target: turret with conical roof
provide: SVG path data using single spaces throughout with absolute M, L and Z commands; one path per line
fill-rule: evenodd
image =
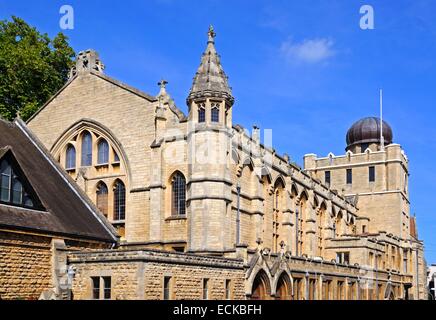
M 190 119 L 196 122 L 214 123 L 213 122 L 231 126 L 231 112 L 229 112 L 234 102 L 231 90 L 228 84 L 228 78 L 223 69 L 220 61 L 220 57 L 217 52 L 215 46 L 215 39 L 216 33 L 211 25 L 208 32 L 208 40 L 206 49 L 202 56 L 200 65 L 194 77 L 193 82 L 187 101 L 190 113 Z

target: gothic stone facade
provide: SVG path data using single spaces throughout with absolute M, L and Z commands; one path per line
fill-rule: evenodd
M 254 126 L 251 136 L 241 127 L 232 123 L 234 99 L 215 47 L 215 32 L 210 28 L 206 48 L 187 100 L 189 114 L 184 116 L 166 91 L 166 81 L 161 81 L 158 96 L 151 96 L 104 75 L 98 54 L 91 50 L 81 53 L 67 83 L 27 124 L 118 230 L 122 238 L 120 250 L 141 250 L 152 249 L 177 252 L 177 259 L 192 254 L 241 260 L 245 262 L 239 271 L 226 271 L 229 278 L 239 274 L 244 280 L 243 294 L 238 289 L 233 293 L 235 298 L 332 299 L 347 299 L 424 298 L 425 268 L 423 260 L 423 243 L 417 239 L 409 212 L 407 184 L 407 158 L 399 145 L 391 144 L 382 149 L 381 141 L 375 141 L 367 151 L 349 150 L 345 156 L 322 158 L 311 155 L 306 156 L 304 169 L 290 163 L 288 155 L 279 155 L 270 145 L 260 143 L 260 130 Z M 136 273 L 141 263 L 114 262 L 110 253 L 90 253 L 89 256 L 72 254 L 70 261 L 77 270 L 74 290 L 78 297 L 89 298 L 89 276 L 99 270 L 116 275 L 117 271 Z M 137 284 L 142 277 L 126 276 L 125 292 L 119 293 L 122 298 L 160 298 L 154 289 L 137 289 L 163 283 L 163 274 L 180 271 L 156 262 L 150 270 L 156 282 L 152 285 L 149 279 Z M 376 166 L 375 182 L 368 185 L 367 169 Z M 351 186 L 344 182 L 346 169 L 353 169 Z M 81 260 L 92 259 L 96 254 L 101 264 L 80 264 Z M 174 298 L 192 298 L 200 294 L 186 295 L 175 293 Z M 219 291 L 223 284 L 215 278 L 213 290 Z M 324 181 L 325 170 L 331 173 L 330 183 Z M 123 251 L 121 255 L 132 256 L 133 252 Z

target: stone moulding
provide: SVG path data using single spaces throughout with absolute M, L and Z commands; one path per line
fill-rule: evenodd
M 68 260 L 69 264 L 88 263 L 107 263 L 133 261 L 176 264 L 200 266 L 204 266 L 216 268 L 244 269 L 244 260 L 208 256 L 204 256 L 184 253 L 183 254 L 153 250 L 126 250 L 120 251 L 98 250 L 100 251 L 88 252 L 68 252 Z

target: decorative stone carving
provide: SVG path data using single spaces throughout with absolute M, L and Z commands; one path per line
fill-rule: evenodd
M 76 64 L 70 71 L 69 79 L 70 79 L 80 72 L 86 72 L 95 71 L 103 73 L 105 67 L 101 60 L 100 60 L 99 55 L 95 50 L 89 49 L 88 50 L 79 52 L 78 56 L 76 58 Z

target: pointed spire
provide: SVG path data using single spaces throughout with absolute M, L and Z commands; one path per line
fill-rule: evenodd
M 220 57 L 217 53 L 215 47 L 215 40 L 216 34 L 212 25 L 210 26 L 208 32 L 208 40 L 206 49 L 202 56 L 200 65 L 194 77 L 192 86 L 187 100 L 188 106 L 194 98 L 217 97 L 225 99 L 232 105 L 234 101 L 231 90 L 228 84 L 228 78 L 223 69 L 220 61 Z

